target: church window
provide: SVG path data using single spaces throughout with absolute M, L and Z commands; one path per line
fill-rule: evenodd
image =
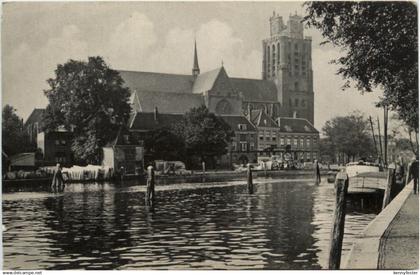
M 232 108 L 230 104 L 227 100 L 221 100 L 221 101 L 217 103 L 216 108 L 216 113 L 219 114 L 230 114 L 232 112 Z

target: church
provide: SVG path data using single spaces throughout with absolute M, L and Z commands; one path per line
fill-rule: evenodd
M 120 75 L 132 93 L 130 100 L 132 111 L 128 127 L 135 139 L 141 140 L 146 132 L 163 127 L 167 127 L 180 120 L 184 114 L 192 108 L 204 105 L 212 112 L 221 117 L 236 134 L 228 146 L 228 153 L 215 161 L 219 167 L 230 167 L 235 163 L 257 162 L 258 156 L 278 155 L 282 157 L 286 154 L 299 161 L 312 161 L 318 158 L 319 133 L 314 127 L 314 98 L 311 53 L 311 38 L 303 36 L 302 16 L 290 15 L 286 25 L 280 15 L 273 13 L 269 20 L 270 36 L 262 41 L 262 79 L 237 78 L 230 76 L 223 66 L 207 72 L 200 72 L 197 44 L 194 43 L 192 72 L 188 75 L 118 70 Z M 47 162 L 71 163 L 71 157 L 68 137 L 57 131 L 57 136 L 50 134 L 38 140 L 38 147 L 42 149 Z M 25 124 L 30 136 L 42 136 L 37 123 L 41 123 L 43 110 L 35 109 Z M 128 164 L 123 165 L 128 168 Z
M 194 44 L 192 73 L 189 75 L 158 73 L 154 72 L 118 71 L 126 84 L 133 93 L 131 99 L 132 109 L 134 114 L 130 124 L 131 130 L 135 132 L 144 132 L 154 129 L 144 125 L 153 125 L 143 120 L 155 120 L 155 128 L 164 127 L 166 117 L 171 121 L 186 113 L 191 108 L 205 105 L 208 109 L 230 123 L 232 128 L 236 133 L 236 138 L 229 147 L 229 154 L 222 163 L 256 161 L 258 155 L 276 154 L 276 148 L 280 155 L 288 144 L 294 149 L 295 159 L 312 161 L 318 157 L 319 132 L 314 128 L 314 104 L 313 77 L 311 55 L 311 38 L 303 35 L 302 17 L 292 14 L 285 25 L 281 16 L 274 13 L 270 19 L 270 37 L 262 41 L 262 79 L 236 78 L 229 75 L 223 66 L 207 72 L 200 72 L 197 44 Z M 243 131 L 244 126 L 247 130 L 248 136 Z M 237 125 L 231 123 L 236 120 Z M 266 152 L 271 149 L 271 153 Z

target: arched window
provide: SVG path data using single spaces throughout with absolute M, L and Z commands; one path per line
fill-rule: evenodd
M 272 75 L 275 76 L 276 68 L 275 69 L 276 61 L 276 53 L 275 44 L 273 44 L 272 47 Z
M 278 41 L 277 46 L 277 63 L 279 66 L 280 62 L 280 45 Z
M 231 105 L 227 100 L 223 99 L 224 100 L 219 101 L 216 106 L 216 110 L 215 108 L 217 114 L 228 114 L 232 113 L 232 109 Z
M 270 70 L 270 46 L 268 46 L 267 49 L 267 72 L 269 76 Z

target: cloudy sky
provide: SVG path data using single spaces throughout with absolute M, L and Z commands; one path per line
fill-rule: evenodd
M 274 10 L 286 20 L 290 13 L 305 14 L 300 2 L 212 2 L 204 3 L 182 2 L 125 2 L 121 3 L 101 2 L 71 3 L 49 2 L 14 3 L 3 3 L 2 34 L 2 105 L 11 104 L 18 110 L 18 114 L 26 119 L 34 107 L 45 107 L 47 102 L 42 90 L 47 88 L 46 79 L 53 76 L 56 65 L 65 62 L 69 59 L 85 59 L 89 56 L 98 55 L 103 56 L 108 64 L 115 69 L 135 70 L 187 74 L 191 74 L 194 36 L 197 40 L 200 67 L 202 72 L 219 67 L 222 60 L 229 76 L 256 78 L 261 78 L 261 40 L 269 36 L 269 27 L 268 20 Z M 344 115 L 357 109 L 369 115 L 381 115 L 382 111 L 373 107 L 380 93 L 362 95 L 356 90 L 341 91 L 344 80 L 334 74 L 337 68 L 329 63 L 331 59 L 340 56 L 340 50 L 330 46 L 320 46 L 323 37 L 315 30 L 307 29 L 304 34 L 312 36 L 315 103 L 315 126 L 320 130 L 326 120 L 338 115 Z

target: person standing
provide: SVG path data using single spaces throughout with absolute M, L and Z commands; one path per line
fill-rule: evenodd
M 319 184 L 321 182 L 320 169 L 318 160 L 315 160 L 315 164 L 316 176 L 316 183 Z
M 414 182 L 414 194 L 415 194 L 419 191 L 418 188 L 418 181 L 419 167 L 418 156 L 416 156 L 416 157 L 412 162 L 409 169 L 410 177 Z

